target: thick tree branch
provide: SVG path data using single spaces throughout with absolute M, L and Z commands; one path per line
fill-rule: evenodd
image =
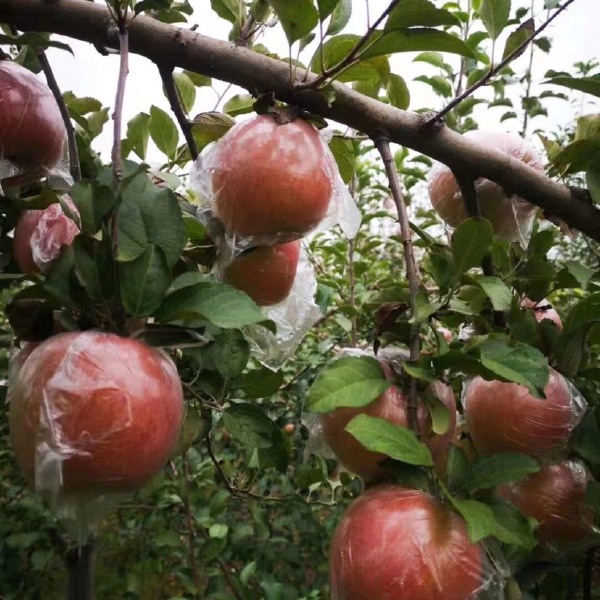
M 360 94 L 337 82 L 331 85 L 337 96 L 330 106 L 318 91 L 295 92 L 289 81 L 289 65 L 230 43 L 203 36 L 196 32 L 175 27 L 139 14 L 129 25 L 130 50 L 160 64 L 165 62 L 237 85 L 255 93 L 270 91 L 280 100 L 295 104 L 369 135 L 385 130 L 391 141 L 413 149 L 444 163 L 454 170 L 467 170 L 475 177 L 484 177 L 496 182 L 512 193 L 521 196 L 594 239 L 600 242 L 600 210 L 590 203 L 572 200 L 570 190 L 508 155 L 478 145 L 445 127 L 427 129 L 423 116 L 397 109 Z M 61 34 L 95 44 L 113 47 L 118 43 L 108 26 L 109 12 L 102 5 L 82 0 L 57 0 L 50 3 L 45 0 L 0 0 L 0 22 L 13 24 L 23 31 L 43 31 Z M 295 77 L 301 82 L 305 74 L 299 69 Z

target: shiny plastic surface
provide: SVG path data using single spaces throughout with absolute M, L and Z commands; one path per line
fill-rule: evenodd
M 408 428 L 407 399 L 397 386 L 393 385 L 377 399 L 366 406 L 358 408 L 338 408 L 331 412 L 319 415 L 321 428 L 324 440 L 344 467 L 369 482 L 383 479 L 389 475 L 378 463 L 386 459 L 385 455 L 367 450 L 345 428 L 356 415 L 363 414 L 384 419 L 396 425 Z M 438 435 L 433 432 L 430 414 L 424 401 L 421 397 L 418 408 L 418 419 L 421 430 L 421 439 L 429 448 L 435 461 L 438 472 L 441 476 L 445 476 L 448 451 L 456 426 L 456 405 L 454 395 L 450 387 L 440 382 L 434 382 L 429 389 L 429 393 L 438 399 L 449 410 L 449 427 L 445 433 Z
M 556 464 L 544 465 L 538 473 L 531 474 L 523 480 L 501 486 L 497 491 L 498 495 L 512 502 L 525 514 L 536 519 L 539 524 L 537 531 L 538 540 L 545 546 L 559 550 L 571 544 L 579 543 L 590 537 L 595 530 L 594 525 L 595 512 L 591 506 L 585 503 L 586 484 L 593 479 L 584 465 L 577 461 L 564 461 Z
M 469 541 L 465 524 L 459 516 L 424 492 L 391 485 L 383 485 L 370 489 L 350 506 L 339 523 L 332 542 L 330 554 L 330 579 L 333 600 L 473 600 L 479 597 L 479 592 L 487 590 L 486 599 L 495 600 L 505 597 L 492 591 L 495 573 L 487 560 L 484 548 Z
M 259 306 L 270 306 L 282 302 L 290 294 L 296 275 L 302 242 L 298 241 L 270 246 L 254 247 L 237 256 L 224 270 L 224 281 L 249 295 Z
M 466 384 L 463 393 L 464 414 L 468 431 L 478 452 L 483 455 L 488 455 L 501 452 L 517 452 L 540 458 L 560 456 L 566 448 L 569 437 L 584 415 L 587 405 L 580 393 L 559 373 L 550 368 L 549 382 L 544 389 L 545 399 L 536 398 L 530 394 L 527 388 L 518 384 L 495 381 L 487 381 L 477 376 Z
M 41 272 L 46 273 L 52 263 L 59 255 L 63 245 L 70 245 L 79 233 L 79 227 L 71 218 L 66 215 L 59 203 L 55 203 L 42 210 L 31 210 L 23 211 L 17 223 L 14 234 L 13 243 L 14 258 L 21 271 L 27 274 L 31 274 Z M 69 208 L 77 215 L 77 210 L 71 200 L 68 199 Z
M 478 194 L 482 216 L 490 221 L 496 234 L 506 240 L 518 242 L 525 246 L 529 236 L 536 209 L 534 205 L 519 197 L 506 194 L 502 187 L 489 180 L 481 178 L 474 182 Z M 464 201 L 457 182 L 449 168 L 441 163 L 436 163 L 429 174 L 429 196 L 433 207 L 443 220 L 452 227 L 458 227 L 468 216 Z M 476 130 L 463 134 L 472 141 L 487 147 L 510 155 L 537 170 L 543 172 L 543 165 L 535 150 L 524 140 L 515 134 Z
M 36 180 L 42 177 L 57 164 L 62 155 L 66 139 L 66 130 L 56 101 L 50 89 L 30 71 L 15 63 L 3 59 L 0 63 L 0 177 L 3 186 L 10 185 L 19 185 Z
M 60 333 L 34 348 L 19 369 L 11 369 L 9 384 L 9 414 L 10 436 L 17 460 L 26 477 L 37 491 L 46 492 L 59 499 L 63 493 L 101 494 L 133 491 L 143 485 L 164 466 L 175 448 L 179 436 L 184 407 L 181 384 L 174 364 L 166 354 L 134 340 L 96 331 Z

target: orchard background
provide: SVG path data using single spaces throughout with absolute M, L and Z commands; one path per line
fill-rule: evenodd
M 562 70 L 544 69 L 564 53 L 552 40 L 566 16 L 582 11 L 592 20 L 599 10 L 583 0 L 514 2 L 495 0 L 361 2 L 357 0 L 234 0 L 170 1 L 0 0 L 1 50 L 42 78 L 54 69 L 73 132 L 69 157 L 42 180 L 4 188 L 0 200 L 4 371 L 16 341 L 41 341 L 64 329 L 101 328 L 141 336 L 147 343 L 165 348 L 176 363 L 183 383 L 187 410 L 179 448 L 160 475 L 104 517 L 86 548 L 94 554 L 96 598 L 178 599 L 183 598 L 295 600 L 330 597 L 328 555 L 333 532 L 345 509 L 366 489 L 361 479 L 340 468 L 319 437 L 313 406 L 325 402 L 331 408 L 369 403 L 381 394 L 383 375 L 373 377 L 372 362 L 345 358 L 345 386 L 328 395 L 322 392 L 335 378 L 340 349 L 412 354 L 392 375 L 405 391 L 441 379 L 450 384 L 458 401 L 468 376 L 518 382 L 541 395 L 550 365 L 568 378 L 587 400 L 588 409 L 563 450 L 564 457 L 584 461 L 592 477 L 600 476 L 600 434 L 597 414 L 600 245 L 600 119 L 595 112 L 600 90 L 599 64 L 574 32 L 569 53 L 578 58 Z M 317 126 L 330 125 L 330 145 L 342 179 L 360 209 L 362 224 L 352 241 L 337 226 L 304 240 L 318 284 L 315 299 L 321 314 L 288 361 L 275 371 L 260 364 L 245 335 L 263 315 L 249 298 L 234 293 L 211 276 L 216 250 L 195 210 L 201 200 L 190 180 L 193 155 L 202 155 L 238 121 L 284 104 L 300 108 Z M 397 429 L 398 445 L 367 425 L 357 435 L 362 443 L 395 459 L 387 464 L 394 478 L 405 485 L 434 492 L 465 519 L 472 541 L 485 540 L 496 554 L 502 589 L 495 597 L 554 600 L 599 598 L 595 528 L 581 544 L 547 551 L 537 543 L 535 522 L 501 508 L 489 498 L 495 486 L 520 480 L 540 468 L 522 456 L 504 455 L 495 464 L 474 455 L 466 429 L 450 453 L 444 478 L 416 458 L 424 446 Z M 9 442 L 7 409 L 0 420 L 0 599 L 62 598 L 81 561 L 78 543 L 24 480 Z M 13 258 L 12 234 L 20 210 L 50 205 L 69 190 L 82 217 L 82 239 L 73 252 L 65 250 L 47 275 L 22 275 Z M 539 207 L 531 233 L 517 242 L 503 241 L 477 213 L 473 181 L 484 176 Z M 457 173 L 473 217 L 452 234 L 431 207 L 425 186 L 435 158 Z M 536 146 L 547 170 L 541 174 L 461 135 L 476 128 L 516 132 Z M 62 83 L 91 76 L 85 57 L 92 48 L 96 60 L 112 61 L 99 79 L 103 88 L 125 93 L 128 116 L 123 118 L 119 102 Z M 131 239 L 145 238 L 144 262 L 129 259 L 96 234 L 113 217 Z M 552 303 L 563 319 L 563 332 L 519 307 L 523 298 Z M 144 88 L 128 88 L 127 58 L 146 56 Z M 175 299 L 171 283 L 190 272 L 205 277 Z M 447 412 L 436 403 L 430 406 L 436 432 L 448 430 Z M 593 480 L 587 485 L 585 503 L 600 509 L 599 485 Z M 166 196 L 178 210 L 161 215 L 151 207 Z M 414 251 L 419 272 L 407 278 L 406 258 Z M 133 203 L 146 217 L 125 222 Z M 165 263 L 149 258 L 157 248 L 172 258 Z M 209 18 L 228 39 L 213 40 Z M 119 271 L 116 287 L 108 272 Z M 411 229 L 401 207 L 407 204 Z

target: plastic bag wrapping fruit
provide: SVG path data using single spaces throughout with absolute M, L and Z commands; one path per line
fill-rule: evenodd
M 480 454 L 487 455 L 503 452 L 517 452 L 541 459 L 560 457 L 564 455 L 570 435 L 582 419 L 587 409 L 587 403 L 581 393 L 563 376 L 551 368 L 548 382 L 544 389 L 545 398 L 535 398 L 525 386 L 514 383 L 495 381 L 487 381 L 478 376 L 468 381 L 463 388 L 462 400 L 467 428 L 475 447 Z
M 332 541 L 329 562 L 332 600 L 398 600 L 402 598 L 414 600 L 499 600 L 504 599 L 503 581 L 506 574 L 495 552 L 480 543 L 474 544 L 469 540 L 465 523 L 459 515 L 427 493 L 394 485 L 380 485 L 370 489 L 352 503 L 339 522 Z
M 9 421 L 11 442 L 19 465 L 32 487 L 43 495 L 58 516 L 64 519 L 78 538 L 85 537 L 97 518 L 116 501 L 141 487 L 164 466 L 177 444 L 183 415 L 183 393 L 175 365 L 166 354 L 134 340 L 96 331 L 61 333 L 38 345 L 24 347 L 25 357 L 14 356 L 9 375 Z
M 15 228 L 13 250 L 16 263 L 24 273 L 32 274 L 38 272 L 45 273 L 49 270 L 51 263 L 59 256 L 62 246 L 71 244 L 80 231 L 78 224 L 71 217 L 78 218 L 79 213 L 70 197 L 64 196 L 62 200 L 71 216 L 67 214 L 60 203 L 55 203 L 42 210 L 27 210 L 22 213 Z
M 260 115 L 235 125 L 217 142 L 197 159 L 191 174 L 192 187 L 200 194 L 201 205 L 198 212 L 199 218 L 205 223 L 212 238 L 223 236 L 236 252 L 252 246 L 287 242 L 301 238 L 313 231 L 324 230 L 339 224 L 347 238 L 353 238 L 360 224 L 360 213 L 339 174 L 333 157 L 323 137 L 311 124 L 299 118 L 284 124 L 278 124 L 272 115 Z
M 496 494 L 518 507 L 526 516 L 535 518 L 538 523 L 537 537 L 542 549 L 557 552 L 597 542 L 600 531 L 594 526 L 595 512 L 593 507 L 585 502 L 586 488 L 592 477 L 584 464 L 578 461 L 566 460 L 558 463 L 543 465 L 539 472 L 530 475 L 520 481 L 500 486 L 496 489 Z
M 70 180 L 66 147 L 66 129 L 56 101 L 51 91 L 45 83 L 26 68 L 7 60 L 0 60 L 0 183 L 4 188 L 17 186 L 32 182 L 50 174 L 55 174 Z
M 522 198 L 505 192 L 501 186 L 487 179 L 481 178 L 474 181 L 480 204 L 481 215 L 490 221 L 496 235 L 508 241 L 517 242 L 523 247 L 527 246 L 535 216 L 536 206 Z M 450 227 L 457 227 L 469 216 L 458 184 L 450 168 L 441 163 L 435 163 L 429 174 L 429 195 L 433 208 Z M 522 138 L 502 132 L 487 132 L 478 130 L 465 133 L 466 137 L 483 146 L 505 153 L 539 171 L 544 172 L 543 164 L 534 149 Z
M 276 325 L 276 334 L 261 325 L 251 325 L 244 328 L 244 335 L 249 343 L 253 356 L 266 367 L 275 370 L 279 369 L 294 353 L 308 331 L 321 316 L 321 312 L 314 300 L 317 288 L 317 284 L 313 268 L 308 259 L 306 252 L 301 249 L 296 273 L 291 290 L 282 302 L 269 306 L 264 306 L 262 310 L 266 319 L 272 320 Z
M 389 478 L 389 473 L 379 464 L 389 457 L 383 454 L 365 449 L 356 438 L 345 429 L 352 419 L 361 414 L 385 420 L 397 426 L 408 428 L 408 396 L 397 385 L 392 385 L 379 397 L 365 406 L 355 407 L 339 407 L 330 412 L 319 414 L 316 419 L 306 412 L 302 421 L 309 428 L 310 436 L 305 452 L 323 456 L 327 458 L 335 457 L 345 469 L 359 476 L 367 482 L 371 482 Z M 421 438 L 431 452 L 438 474 L 445 479 L 448 453 L 451 441 L 455 433 L 457 416 L 455 397 L 451 388 L 440 381 L 431 384 L 426 391 L 420 393 L 417 414 Z M 430 410 L 445 410 L 449 413 L 442 419 L 446 426 L 435 431 Z M 340 358 L 344 356 L 374 356 L 370 351 L 357 351 L 357 349 L 343 349 L 340 353 Z M 389 379 L 393 376 L 390 367 L 380 360 L 383 372 Z

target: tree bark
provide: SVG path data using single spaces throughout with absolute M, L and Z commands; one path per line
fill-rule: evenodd
M 148 58 L 160 66 L 180 67 L 240 86 L 253 94 L 273 92 L 279 100 L 297 105 L 373 137 L 382 132 L 393 142 L 407 147 L 447 164 L 451 169 L 471 173 L 474 178 L 484 177 L 496 182 L 512 193 L 518 194 L 592 238 L 600 242 L 600 211 L 590 202 L 573 198 L 567 187 L 548 178 L 516 159 L 473 143 L 446 127 L 425 127 L 426 116 L 401 110 L 360 94 L 340 83 L 332 84 L 336 99 L 329 105 L 320 93 L 313 90 L 295 91 L 289 80 L 289 65 L 283 61 L 270 58 L 229 42 L 213 39 L 188 29 L 169 25 L 139 14 L 129 25 L 130 51 Z M 118 48 L 117 30 L 105 6 L 84 0 L 0 0 L 0 22 L 11 24 L 23 31 L 42 31 L 59 34 L 107 47 Z M 304 77 L 304 71 L 298 70 L 298 81 Z

